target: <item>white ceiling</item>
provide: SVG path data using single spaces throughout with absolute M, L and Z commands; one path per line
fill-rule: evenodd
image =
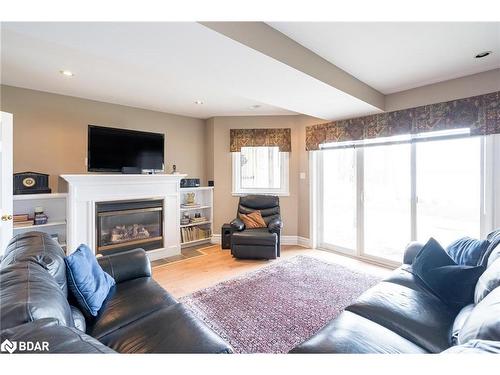
M 2 23 L 2 83 L 9 85 L 178 114 L 202 118 L 229 115 L 272 115 L 302 113 L 327 119 L 379 112 L 376 108 L 304 73 L 218 33 L 198 23 Z M 75 73 L 74 77 L 68 78 L 58 73 L 63 68 Z M 198 99 L 204 101 L 203 105 L 193 104 Z M 254 105 L 262 105 L 257 110 L 249 109 Z
M 432 23 L 428 22 L 391 23 L 321 22 L 270 22 L 268 24 L 310 50 L 379 91 L 386 94 L 486 71 L 500 67 L 500 23 L 461 22 L 457 23 L 445 22 Z M 487 58 L 479 59 L 473 58 L 477 53 L 489 50 L 495 52 Z
M 325 119 L 338 119 L 377 113 L 380 109 L 335 87 L 338 83 L 316 78 L 285 60 L 278 60 L 266 53 L 196 22 L 128 23 L 1 23 L 1 83 L 9 85 L 200 118 L 234 115 L 279 115 L 301 113 Z M 500 23 L 346 23 L 274 22 L 269 24 L 305 47 L 328 61 L 385 94 L 492 69 L 500 66 Z M 481 60 L 474 59 L 473 55 L 484 50 L 494 50 L 493 55 Z M 62 69 L 72 70 L 76 76 L 67 79 L 58 72 Z M 330 77 L 328 67 L 336 68 L 326 63 L 325 75 Z M 202 100 L 204 105 L 195 105 L 195 100 Z M 268 28 L 268 32 L 278 34 L 274 29 Z M 258 109 L 250 108 L 260 104 Z

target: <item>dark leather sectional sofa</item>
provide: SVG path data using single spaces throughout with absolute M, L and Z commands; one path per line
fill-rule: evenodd
M 49 341 L 49 353 L 232 353 L 231 347 L 151 278 L 150 263 L 144 251 L 139 249 L 99 258 L 99 262 L 105 271 L 114 277 L 116 284 L 111 290 L 96 318 L 86 318 L 68 296 L 64 251 L 48 235 L 38 232 L 31 232 L 14 237 L 6 250 L 0 266 L 0 341 Z
M 232 348 L 171 296 L 152 279 L 150 265 L 144 251 L 140 250 L 100 258 L 99 263 L 117 281 L 96 318 L 86 319 L 68 297 L 63 250 L 48 236 L 36 231 L 14 237 L 5 253 L 0 266 L 0 341 L 48 341 L 51 353 L 232 353 Z M 477 304 L 471 304 L 459 312 L 447 306 L 411 274 L 411 264 L 416 251 L 415 247 L 409 248 L 405 255 L 405 264 L 396 270 L 386 279 L 366 292 L 352 305 L 312 337 L 292 350 L 295 353 L 500 353 L 500 288 L 497 281 L 500 275 L 500 229 L 488 236 L 491 243 L 483 260 L 491 277 L 477 283 L 476 294 L 490 293 Z M 454 342 L 457 331 L 459 343 Z
M 364 293 L 359 299 L 312 337 L 292 350 L 292 353 L 459 353 L 500 353 L 500 288 L 497 283 L 500 278 L 500 229 L 487 236 L 490 244 L 481 263 L 488 267 L 476 287 L 476 296 L 490 293 L 477 304 L 472 303 L 460 311 L 447 306 L 411 273 L 411 263 L 419 248 L 414 246 L 408 248 L 404 258 L 405 263 L 384 280 Z

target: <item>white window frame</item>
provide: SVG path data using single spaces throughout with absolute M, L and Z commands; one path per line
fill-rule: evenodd
M 241 185 L 241 152 L 232 152 L 232 196 L 241 196 L 251 194 L 271 195 L 282 196 L 289 196 L 289 152 L 279 152 L 280 158 L 280 173 L 281 187 L 277 189 L 269 188 L 243 188 Z
M 364 185 L 364 168 L 363 147 L 356 147 L 356 193 L 358 198 L 356 207 L 357 221 L 357 240 L 355 249 L 347 249 L 331 244 L 324 244 L 322 238 L 322 217 L 323 213 L 322 200 L 323 193 L 321 189 L 323 176 L 321 172 L 323 160 L 321 151 L 313 152 L 311 159 L 311 168 L 314 172 L 312 176 L 311 191 L 314 196 L 311 200 L 310 213 L 312 219 L 311 222 L 312 240 L 316 248 L 342 254 L 370 262 L 391 267 L 398 267 L 401 263 L 364 253 Z M 488 233 L 500 226 L 500 178 L 500 134 L 481 136 L 481 194 L 480 198 L 481 206 L 480 218 L 481 238 L 485 238 Z M 411 229 L 411 241 L 415 241 L 417 236 L 416 229 L 417 216 L 416 207 L 416 167 L 415 160 L 416 144 L 412 142 L 411 149 L 411 215 L 410 221 Z

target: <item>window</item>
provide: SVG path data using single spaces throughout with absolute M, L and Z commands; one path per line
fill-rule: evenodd
M 384 143 L 372 143 L 363 147 L 325 148 L 314 157 L 316 174 L 315 187 L 316 195 L 315 202 L 316 237 L 319 246 L 389 263 L 401 262 L 406 245 L 410 240 L 426 241 L 432 236 L 445 246 L 455 239 L 465 236 L 479 238 L 489 232 L 494 225 L 493 201 L 495 194 L 494 172 L 496 167 L 493 148 L 500 137 L 466 137 L 454 134 L 431 134 L 425 139 L 418 137 L 394 140 Z
M 289 152 L 279 152 L 279 147 L 242 147 L 240 152 L 234 152 L 232 157 L 233 169 L 233 194 L 237 195 L 254 193 L 261 194 L 289 195 L 288 168 Z

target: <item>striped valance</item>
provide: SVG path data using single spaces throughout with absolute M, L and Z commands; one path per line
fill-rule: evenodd
M 261 147 L 265 146 L 270 147 L 278 147 L 281 152 L 291 152 L 291 128 L 277 128 L 265 129 L 259 128 L 261 129 L 230 129 L 230 152 L 240 152 L 242 147 Z
M 350 141 L 407 134 L 417 134 L 432 131 L 466 128 L 470 128 L 470 135 L 483 135 L 500 133 L 500 91 L 488 94 L 462 99 L 391 112 L 309 126 L 306 129 L 306 150 L 318 150 L 323 143 Z

